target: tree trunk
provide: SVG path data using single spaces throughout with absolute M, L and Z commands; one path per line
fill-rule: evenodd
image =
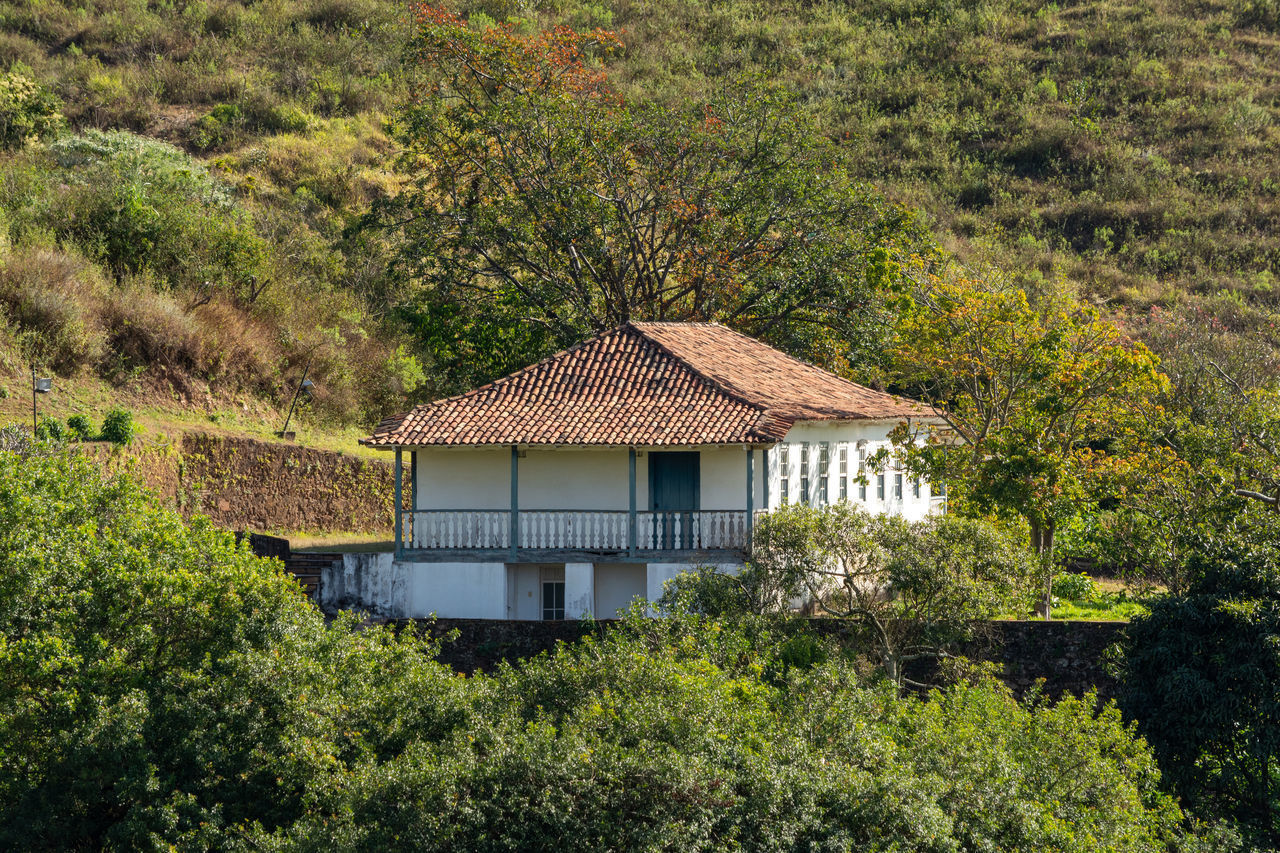
M 1043 522 L 1029 519 L 1030 529 L 1030 545 L 1042 565 L 1045 576 L 1042 598 L 1037 610 L 1038 614 L 1045 620 L 1051 619 L 1052 599 L 1052 588 L 1054 573 L 1052 560 L 1056 525 L 1052 520 Z

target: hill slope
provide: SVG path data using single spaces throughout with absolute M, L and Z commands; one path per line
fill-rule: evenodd
M 1075 287 L 1083 297 L 1134 309 L 1192 298 L 1230 311 L 1238 328 L 1260 328 L 1277 303 L 1280 57 L 1279 8 L 1265 0 L 1039 3 L 1028 0 L 819 2 L 675 0 L 463 2 L 456 5 L 479 27 L 492 19 L 619 29 L 626 47 L 610 70 L 628 93 L 648 98 L 678 99 L 717 75 L 761 73 L 796 87 L 863 176 L 925 212 L 945 244 L 975 264 L 993 262 L 1029 289 Z M 202 162 L 231 195 L 208 215 L 231 222 L 240 240 L 229 262 L 194 269 L 180 254 L 152 252 L 126 263 L 110 253 L 111 242 L 60 217 L 59 193 L 76 186 L 77 169 L 41 150 L 3 155 L 0 196 L 8 240 L 0 251 L 0 299 L 10 332 L 0 344 L 9 372 L 21 369 L 22 334 L 50 323 L 31 294 L 52 289 L 84 311 L 62 324 L 88 340 L 62 354 L 63 371 L 88 370 L 112 382 L 148 379 L 163 387 L 198 386 L 189 396 L 251 393 L 278 406 L 313 354 L 330 418 L 367 421 L 405 401 L 430 363 L 386 312 L 396 286 L 386 269 L 391 249 L 375 233 L 353 238 L 343 229 L 376 198 L 397 186 L 387 167 L 394 152 L 379 124 L 404 91 L 399 59 L 409 24 L 404 6 L 375 0 L 149 3 L 132 0 L 0 2 L 0 62 L 57 93 L 71 131 L 113 127 L 164 140 Z M 129 172 L 118 183 L 160 214 L 180 204 Z M 169 318 L 170 340 L 150 341 L 112 330 L 157 326 L 156 311 Z M 188 221 L 188 240 L 214 219 Z M 123 309 L 152 304 L 147 316 Z M 210 355 L 230 350 L 233 364 Z

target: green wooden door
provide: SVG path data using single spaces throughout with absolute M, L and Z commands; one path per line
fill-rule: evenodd
M 696 547 L 698 511 L 700 507 L 700 453 L 696 451 L 660 451 L 650 453 L 649 468 L 649 481 L 650 509 L 654 514 L 654 540 L 649 547 L 667 549 L 679 548 L 688 549 Z

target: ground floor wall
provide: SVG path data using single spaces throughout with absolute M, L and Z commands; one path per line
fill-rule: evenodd
M 614 619 L 636 601 L 656 601 L 662 596 L 665 582 L 694 567 L 692 563 L 582 563 L 412 562 L 394 560 L 391 553 L 348 553 L 320 578 L 321 607 L 327 611 L 354 610 L 389 619 L 449 618 L 533 621 L 578 620 L 589 616 L 599 619 Z M 737 563 L 716 564 L 720 571 L 737 572 L 742 566 Z

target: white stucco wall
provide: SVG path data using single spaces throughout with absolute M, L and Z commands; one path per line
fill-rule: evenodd
M 647 567 L 643 564 L 615 564 L 599 563 L 594 565 L 594 581 L 595 601 L 593 613 L 599 619 L 613 619 L 629 607 L 634 599 L 647 597 Z
M 624 449 L 528 448 L 518 462 L 519 509 L 626 511 L 629 507 L 628 451 Z M 511 469 L 509 448 L 429 448 L 417 450 L 417 508 L 429 510 L 507 510 L 511 499 Z M 703 510 L 740 510 L 746 507 L 746 449 L 740 446 L 692 448 L 700 451 L 700 489 Z M 653 448 L 639 448 L 636 463 L 636 503 L 639 511 L 648 510 L 648 462 Z M 762 508 L 764 475 L 763 453 L 755 451 L 755 505 Z
M 504 563 L 459 562 L 455 563 L 406 563 L 395 564 L 404 568 L 408 589 L 408 612 L 402 615 L 411 618 L 423 618 L 433 614 L 445 618 L 467 618 L 500 619 L 506 618 L 506 601 L 507 571 Z
M 787 446 L 788 470 L 784 473 L 781 463 L 783 453 L 780 445 L 769 449 L 769 509 L 782 505 L 782 483 L 785 473 L 788 483 L 789 503 L 801 503 L 802 463 L 806 442 L 809 456 L 810 505 L 819 505 L 819 481 L 821 477 L 821 447 L 825 441 L 829 447 L 828 480 L 828 503 L 840 501 L 840 453 L 842 446 L 847 452 L 847 499 L 869 512 L 897 514 L 916 521 L 927 516 L 930 509 L 932 492 L 928 481 L 921 481 L 919 498 L 915 496 L 912 479 L 891 464 L 885 471 L 885 495 L 882 500 L 878 494 L 878 475 L 867 468 L 866 498 L 862 498 L 857 478 L 859 474 L 859 443 L 862 443 L 862 458 L 869 458 L 882 448 L 891 447 L 887 437 L 898 421 L 804 422 L 796 424 L 788 433 L 783 443 Z M 895 475 L 903 476 L 901 500 L 894 498 Z

